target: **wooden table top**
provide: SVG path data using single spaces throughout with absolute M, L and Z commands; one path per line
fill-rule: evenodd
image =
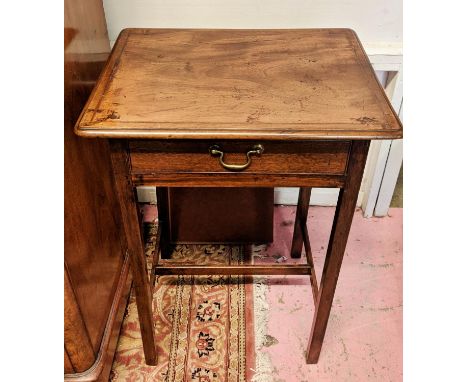
M 88 137 L 169 139 L 270 139 L 289 140 L 312 139 L 393 139 L 402 137 L 402 126 L 378 81 L 356 34 L 348 29 L 243 30 L 147 29 L 125 29 L 119 36 L 108 62 L 75 128 L 77 134 Z

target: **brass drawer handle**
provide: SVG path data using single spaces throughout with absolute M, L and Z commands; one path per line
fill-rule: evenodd
M 256 155 L 260 156 L 264 150 L 263 146 L 260 144 L 256 144 L 246 153 L 247 161 L 246 163 L 241 165 L 233 164 L 228 164 L 223 161 L 224 153 L 218 145 L 214 145 L 210 147 L 209 151 L 212 156 L 219 156 L 219 162 L 222 166 L 228 170 L 233 171 L 241 171 L 249 167 L 252 161 L 251 156 Z

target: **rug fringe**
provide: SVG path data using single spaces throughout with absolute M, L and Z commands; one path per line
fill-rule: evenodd
M 255 344 L 256 356 L 254 376 L 252 377 L 251 382 L 271 382 L 272 378 L 272 364 L 269 355 L 262 350 L 267 337 L 267 330 L 269 305 L 266 299 L 266 294 L 268 287 L 266 277 L 259 277 L 257 276 L 253 278 L 254 294 L 254 317 L 255 339 Z

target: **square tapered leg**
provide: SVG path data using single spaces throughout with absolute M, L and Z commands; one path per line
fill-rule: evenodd
M 310 201 L 311 191 L 311 187 L 301 187 L 299 190 L 298 202 L 297 204 L 295 221 L 293 237 L 291 249 L 291 258 L 300 258 L 301 256 L 304 241 L 302 236 L 302 232 L 301 225 L 306 223 Z
M 307 363 L 314 364 L 318 362 L 332 305 L 334 295 L 344 254 L 357 200 L 367 156 L 369 141 L 353 141 L 348 169 L 348 173 L 346 182 L 344 186 L 340 191 L 326 257 L 322 275 L 311 333 L 309 340 L 307 359 Z
M 142 340 L 146 363 L 149 365 L 157 365 L 157 358 L 155 337 L 152 313 L 152 297 L 150 281 L 147 269 L 143 243 L 143 237 L 139 221 L 136 199 L 136 191 L 133 186 L 130 174 L 127 144 L 125 140 L 110 140 L 111 152 L 111 158 L 114 175 L 115 187 L 120 206 L 127 244 L 127 249 L 129 253 L 133 279 L 133 287 L 135 292 L 138 314 L 140 323 Z

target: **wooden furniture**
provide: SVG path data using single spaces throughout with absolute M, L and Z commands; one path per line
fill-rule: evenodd
M 146 361 L 150 366 L 157 363 L 151 314 L 151 286 L 146 272 L 138 216 L 135 206 L 135 185 L 157 185 L 162 257 L 169 257 L 170 249 L 167 225 L 167 187 L 259 187 L 292 186 L 301 187 L 291 251 L 294 258 L 300 256 L 304 246 L 307 265 L 211 266 L 173 266 L 156 262 L 153 272 L 159 274 L 307 274 L 311 277 L 315 312 L 307 356 L 308 364 L 318 361 L 355 207 L 370 140 L 402 138 L 402 126 L 377 80 L 356 34 L 346 29 L 276 30 L 197 30 L 127 29 L 121 33 L 105 68 L 74 130 L 82 137 L 110 138 L 115 181 L 130 254 Z M 316 279 L 307 231 L 306 220 L 311 187 L 340 187 L 340 193 L 320 285 Z
M 170 243 L 234 243 L 238 244 L 255 243 L 268 243 L 273 241 L 273 224 L 274 192 L 273 188 L 225 188 L 209 187 L 205 188 L 191 187 L 168 187 L 168 212 L 169 219 L 168 224 Z
M 66 381 L 108 381 L 109 374 L 131 283 L 131 276 L 124 235 L 121 230 L 121 221 L 118 201 L 115 195 L 109 145 L 106 140 L 87 140 L 74 135 L 73 127 L 101 72 L 110 53 L 110 47 L 102 2 L 101 0 L 65 0 L 65 49 L 64 62 L 65 66 L 64 173 L 64 262 L 64 369 Z

